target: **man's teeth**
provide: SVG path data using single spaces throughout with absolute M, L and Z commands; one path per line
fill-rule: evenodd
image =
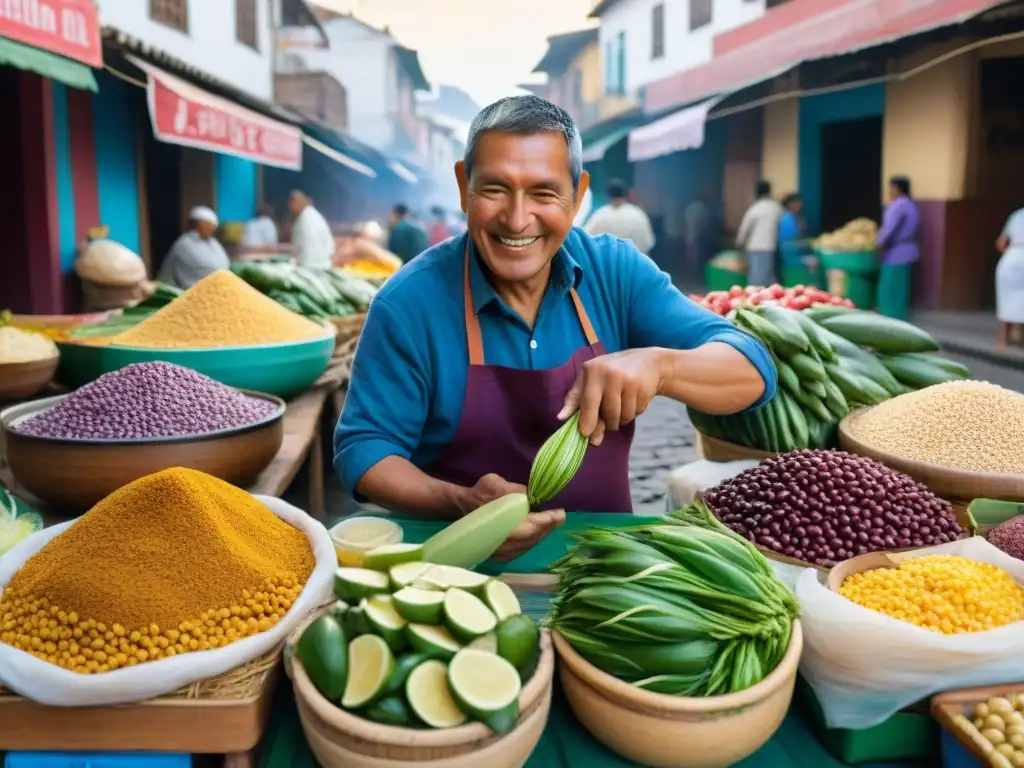
M 537 237 L 515 239 L 498 236 L 498 240 L 504 245 L 510 247 L 524 247 L 530 245 L 538 239 Z

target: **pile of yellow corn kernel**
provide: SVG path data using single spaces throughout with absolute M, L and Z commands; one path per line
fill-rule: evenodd
M 839 594 L 862 606 L 935 632 L 953 634 L 984 631 L 1024 619 L 1024 590 L 1009 573 L 994 565 L 951 555 L 929 555 L 903 561 L 898 568 L 880 568 L 854 574 L 845 580 L 839 590 Z

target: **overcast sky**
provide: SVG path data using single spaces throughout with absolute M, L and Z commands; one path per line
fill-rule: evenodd
M 395 36 L 403 45 L 416 49 L 428 81 L 461 86 L 483 106 L 513 92 L 516 84 L 525 80 L 546 50 L 546 37 L 588 26 L 587 14 L 596 0 L 314 0 L 320 5 L 342 12 L 353 11 L 357 17 L 374 26 L 388 25 Z

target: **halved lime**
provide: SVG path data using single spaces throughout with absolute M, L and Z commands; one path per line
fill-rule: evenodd
M 413 669 L 426 661 L 439 658 L 438 655 L 430 653 L 412 652 L 403 655 L 397 659 L 391 676 L 385 688 L 383 696 L 403 695 L 406 682 Z M 448 654 L 445 660 L 450 659 L 452 654 Z
M 387 574 L 368 569 L 341 567 L 336 572 L 334 586 L 335 597 L 349 602 L 356 601 L 362 598 L 373 594 L 389 592 L 389 579 Z
M 430 660 L 421 664 L 412 671 L 406 684 L 406 698 L 417 717 L 430 727 L 437 728 L 449 728 L 463 724 L 467 719 L 466 714 L 460 709 L 449 688 L 446 664 L 437 660 Z
M 385 545 L 371 550 L 364 554 L 363 567 L 371 570 L 386 571 L 396 565 L 407 562 L 420 561 L 423 545 L 402 543 Z
M 392 653 L 384 639 L 376 635 L 368 634 L 361 636 L 350 642 L 348 662 L 349 674 L 341 704 L 345 709 L 357 709 L 365 706 L 375 699 L 384 689 L 393 670 L 394 660 Z
M 535 659 L 539 651 L 540 632 L 536 622 L 531 618 L 522 614 L 508 618 L 499 624 L 497 631 L 497 654 L 506 659 L 517 669 L 522 670 L 528 666 L 531 661 Z
M 492 632 L 481 636 L 468 643 L 465 647 L 483 651 L 490 653 L 497 654 L 498 643 L 496 634 Z
M 420 652 L 435 655 L 439 658 L 450 658 L 462 647 L 445 627 L 423 624 L 409 624 L 407 628 L 408 637 L 413 648 Z
M 513 616 L 522 614 L 522 610 L 514 591 L 505 583 L 496 579 L 492 579 L 486 585 L 484 589 L 485 602 L 500 622 Z
M 412 584 L 415 579 L 434 566 L 427 563 L 414 561 L 399 564 L 390 568 L 389 573 L 392 586 L 396 591 Z
M 371 627 L 366 616 L 366 611 L 367 601 L 364 597 L 357 606 L 349 607 L 341 616 L 341 622 L 347 638 L 350 640 L 358 636 L 366 634 L 371 632 Z
M 365 610 L 367 619 L 373 632 L 385 639 L 391 649 L 397 651 L 404 647 L 406 642 L 405 628 L 408 622 L 397 612 L 393 599 L 390 595 L 375 595 L 367 599 Z
M 439 591 L 424 590 L 413 587 L 407 587 L 400 590 L 393 595 L 395 606 L 399 614 L 408 621 L 425 624 L 437 624 L 441 621 L 444 593 Z
M 445 622 L 456 638 L 465 642 L 493 631 L 497 624 L 497 619 L 490 609 L 478 598 L 466 591 L 452 588 L 445 594 L 444 609 Z
M 479 650 L 466 648 L 458 652 L 448 666 L 448 682 L 453 696 L 461 709 L 490 727 L 496 733 L 505 733 L 513 729 L 518 719 L 518 702 L 521 689 L 520 677 L 514 666 L 499 656 Z
M 491 580 L 488 576 L 466 569 L 453 566 L 440 565 L 435 567 L 441 570 L 443 580 L 447 583 L 449 587 L 458 588 L 475 593 L 482 590 Z

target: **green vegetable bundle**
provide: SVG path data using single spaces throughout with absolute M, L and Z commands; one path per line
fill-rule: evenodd
M 236 262 L 231 265 L 231 270 L 250 285 L 289 309 L 310 319 L 322 321 L 332 317 L 342 317 L 365 311 L 376 292 L 376 288 L 357 277 L 346 275 L 337 270 L 315 271 L 288 262 L 269 261 L 265 262 Z
M 766 303 L 752 309 L 737 309 L 734 323 L 766 344 L 777 367 L 779 385 L 776 396 L 762 408 L 728 416 L 714 416 L 688 409 L 695 428 L 713 437 L 765 451 L 784 452 L 801 449 L 833 447 L 837 423 L 854 407 L 877 404 L 892 397 L 939 383 L 968 377 L 969 371 L 960 364 L 931 354 L 940 348 L 928 333 L 909 323 L 867 312 L 828 305 L 799 312 Z
M 68 332 L 69 338 L 101 338 L 115 335 L 128 330 L 152 315 L 182 294 L 181 289 L 162 283 L 158 283 L 154 293 L 148 298 L 129 307 L 112 317 L 100 323 L 77 326 Z
M 704 505 L 698 503 L 670 515 L 665 523 L 621 529 L 592 528 L 577 536 L 578 544 L 551 568 L 560 577 L 560 588 L 549 623 L 589 662 L 615 677 L 652 692 L 681 696 L 719 696 L 752 687 L 775 669 L 785 655 L 799 607 L 793 594 L 774 574 L 767 560 L 748 542 L 721 525 Z
M 557 496 L 570 482 L 582 464 L 588 444 L 588 439 L 581 434 L 579 426 L 579 412 L 577 411 L 544 443 L 534 460 L 529 477 L 527 494 L 531 508 L 535 508 Z

